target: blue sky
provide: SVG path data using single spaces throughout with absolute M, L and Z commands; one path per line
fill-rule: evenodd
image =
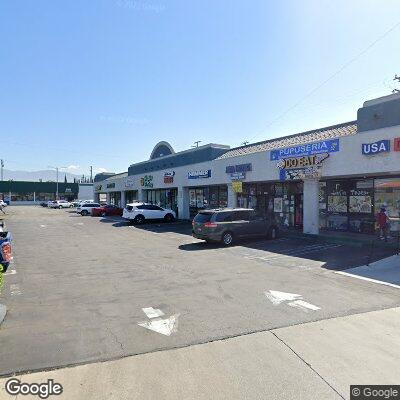
M 124 171 L 131 163 L 147 159 L 156 142 L 167 139 L 177 151 L 189 148 L 195 140 L 238 146 L 243 140 L 257 141 L 356 119 L 357 110 L 365 100 L 390 93 L 395 86 L 393 76 L 400 73 L 400 24 L 383 38 L 386 32 L 400 22 L 397 1 L 339 0 L 248 1 L 224 0 L 156 0 L 36 1 L 3 0 L 0 4 L 0 110 L 0 157 L 6 159 L 6 169 L 44 170 L 48 165 L 71 166 L 70 172 L 87 173 L 90 164 L 97 170 Z M 334 77 L 312 94 L 308 94 L 336 72 Z

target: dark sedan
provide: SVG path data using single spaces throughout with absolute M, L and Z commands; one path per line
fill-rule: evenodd
M 92 212 L 92 216 L 99 216 L 103 217 L 108 216 L 122 216 L 123 210 L 123 209 L 117 206 L 113 205 L 104 205 L 104 206 L 93 208 Z

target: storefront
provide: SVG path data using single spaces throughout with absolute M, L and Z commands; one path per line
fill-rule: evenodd
M 320 210 L 320 225 L 321 229 L 342 231 L 347 231 L 373 234 L 376 230 L 376 215 L 383 205 L 386 209 L 391 222 L 391 230 L 396 231 L 399 229 L 400 206 L 400 177 L 380 177 L 376 178 L 358 178 L 335 180 L 329 180 L 320 182 L 319 208 Z
M 242 191 L 237 196 L 237 207 L 253 208 L 265 216 L 273 216 L 281 226 L 302 228 L 303 224 L 303 182 L 281 182 L 269 183 L 263 182 L 261 183 L 242 183 Z
M 213 186 L 193 187 L 189 187 L 189 206 L 190 218 L 192 218 L 197 214 L 199 210 L 208 209 L 219 208 L 223 208 L 228 206 L 228 192 L 227 185 L 217 185 Z
M 109 204 L 115 205 L 120 207 L 121 205 L 121 192 L 110 192 L 109 195 Z
M 145 190 L 144 201 L 158 206 L 164 208 L 170 209 L 174 211 L 178 214 L 177 191 L 175 187 L 170 189 L 161 189 Z

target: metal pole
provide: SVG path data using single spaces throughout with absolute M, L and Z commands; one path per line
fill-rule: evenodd
M 3 181 L 3 175 L 4 161 L 2 158 L 0 162 L 1 168 L 1 181 Z
M 59 194 L 58 179 L 58 167 L 56 167 L 56 200 L 59 200 Z

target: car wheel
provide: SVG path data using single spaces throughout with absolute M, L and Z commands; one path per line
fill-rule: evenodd
M 271 227 L 268 234 L 268 238 L 271 239 L 276 239 L 278 235 L 278 229 L 275 227 Z
M 222 236 L 222 242 L 225 246 L 229 246 L 232 245 L 234 240 L 233 233 L 228 231 L 229 232 L 225 232 Z
M 89 214 L 90 213 L 86 210 L 83 210 L 81 213 L 82 216 L 88 216 Z
M 145 221 L 145 217 L 143 215 L 139 215 L 137 216 L 136 216 L 134 220 L 134 224 L 140 225 L 144 223 Z
M 172 214 L 168 213 L 169 214 L 166 214 L 164 218 L 165 222 L 170 222 L 174 221 L 174 216 Z

